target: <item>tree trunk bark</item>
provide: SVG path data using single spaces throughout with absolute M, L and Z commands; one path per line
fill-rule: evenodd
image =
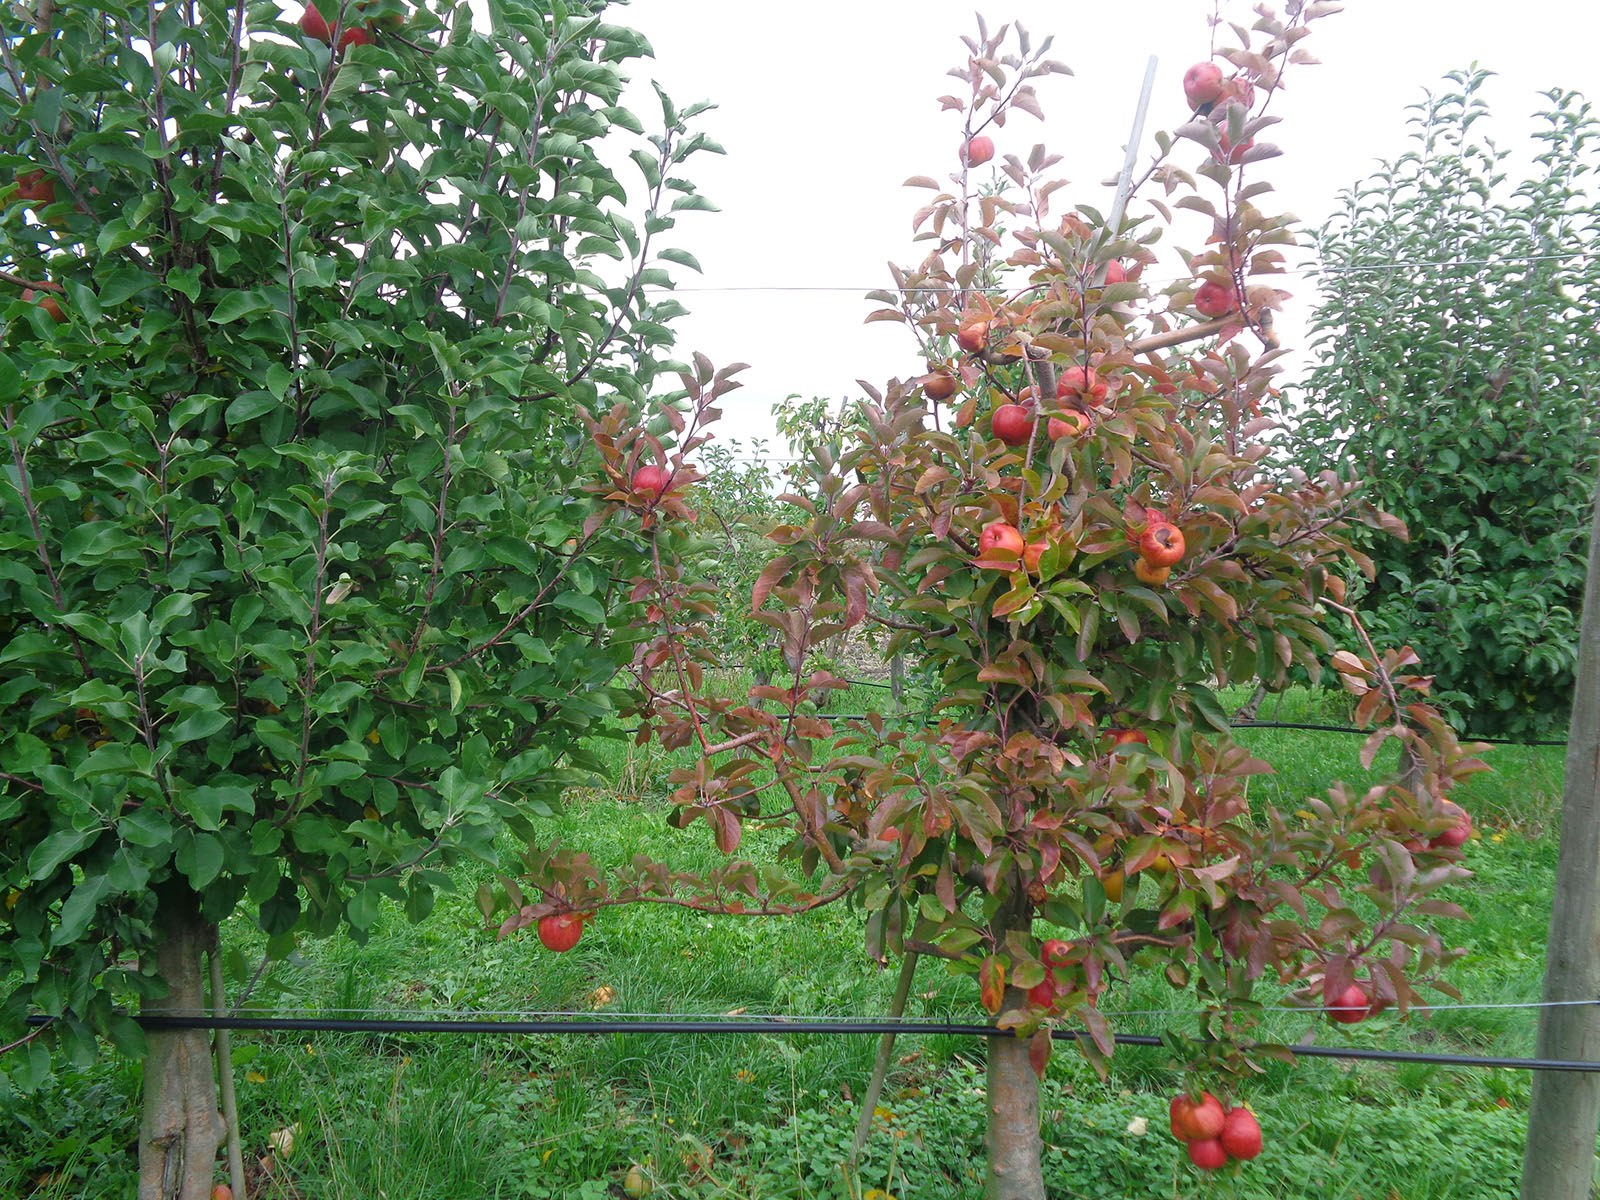
M 205 1030 L 148 1030 L 143 1085 L 143 1101 L 139 1161 L 139 1200 L 209 1200 L 218 1148 L 223 1132 L 209 1038 Z M 160 940 L 154 955 L 155 973 L 170 990 L 165 997 L 144 1002 L 144 1015 L 204 1016 L 205 1006 L 201 955 L 215 933 L 200 917 L 197 896 L 184 884 L 175 880 L 158 892 L 157 930 Z
M 1029 1041 L 1008 1034 L 988 1038 L 987 1087 L 987 1129 L 988 1167 L 984 1200 L 1046 1200 L 1041 1163 L 1040 1109 L 1038 1080 L 1029 1061 Z M 1023 994 L 1007 988 L 1006 1008 L 1023 1002 Z
M 1548 942 L 1543 998 L 1547 1003 L 1588 1002 L 1576 1006 L 1544 1008 L 1540 1014 L 1536 1054 L 1542 1058 L 1594 1061 L 1600 1057 L 1600 921 L 1600 508 L 1597 504 L 1591 533 L 1574 700 L 1566 759 L 1560 847 Z M 1523 1200 L 1588 1200 L 1594 1181 L 1597 1131 L 1600 1127 L 1600 1074 L 1534 1071 L 1521 1194 Z
M 986 1103 L 986 1146 L 989 1153 L 984 1200 L 1047 1200 L 1042 1176 L 1039 1083 L 1029 1060 L 1029 1041 L 1007 1034 L 987 1038 Z M 1019 882 L 1013 880 L 1014 899 L 996 913 L 992 926 L 998 944 L 1004 945 L 1005 934 L 1012 929 L 1027 929 L 1031 924 L 1031 908 Z M 1025 1007 L 1026 995 L 1017 988 L 1006 986 L 1001 1011 Z

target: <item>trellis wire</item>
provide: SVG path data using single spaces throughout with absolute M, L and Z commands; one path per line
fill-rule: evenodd
M 935 1023 L 900 1020 L 798 1020 L 779 1018 L 755 1019 L 622 1021 L 585 1019 L 528 1021 L 436 1020 L 342 1020 L 323 1018 L 218 1017 L 198 1012 L 193 1015 L 138 1016 L 134 1018 L 145 1030 L 235 1030 L 242 1031 L 399 1034 L 492 1034 L 592 1036 L 632 1033 L 673 1034 L 855 1035 L 888 1033 L 991 1037 L 1011 1035 L 1009 1031 L 985 1024 Z M 1285 1047 L 1293 1056 L 1502 1069 L 1600 1072 L 1600 1062 L 1495 1056 L 1475 1056 L 1309 1045 Z M 1118 1034 L 1113 1039 L 1116 1045 L 1162 1047 L 1168 1043 L 1162 1036 Z M 1087 1030 L 1052 1029 L 1051 1037 L 1059 1041 L 1091 1039 Z M 29 1025 L 48 1024 L 54 1018 L 30 1015 Z

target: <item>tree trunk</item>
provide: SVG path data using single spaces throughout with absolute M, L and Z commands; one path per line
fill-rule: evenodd
M 143 1104 L 139 1160 L 139 1200 L 209 1200 L 223 1127 L 218 1113 L 216 1085 L 209 1038 L 205 1030 L 148 1030 L 143 1085 Z M 157 933 L 160 940 L 155 953 L 155 974 L 170 990 L 165 997 L 144 1002 L 144 1015 L 205 1015 L 201 954 L 215 932 L 200 917 L 197 898 L 183 882 L 173 881 L 158 892 Z
M 1600 1055 L 1600 916 L 1600 509 L 1597 505 L 1591 533 L 1573 707 L 1565 765 L 1563 807 L 1558 864 L 1548 942 L 1543 998 L 1546 1003 L 1580 1001 L 1580 1005 L 1542 1009 L 1538 1028 L 1537 1055 L 1542 1058 L 1595 1061 Z M 1600 1074 L 1536 1071 L 1533 1076 L 1521 1195 L 1524 1200 L 1588 1200 L 1594 1179 L 1597 1129 L 1600 1125 Z
M 986 1113 L 988 1162 L 984 1200 L 1047 1200 L 1042 1177 L 1039 1082 L 1029 1061 L 1029 1041 L 1005 1033 L 987 1038 Z M 995 915 L 992 928 L 1000 945 L 1010 929 L 1027 929 L 1031 924 L 1031 909 L 1025 893 L 1003 907 Z M 1001 1012 L 1026 1007 L 1026 993 L 1008 986 L 1005 990 Z M 1021 884 L 1013 880 L 1013 886 L 1020 891 Z

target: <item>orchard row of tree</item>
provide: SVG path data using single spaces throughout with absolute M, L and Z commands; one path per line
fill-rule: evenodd
M 978 27 L 957 67 L 950 172 L 918 178 L 923 261 L 898 269 L 873 318 L 905 325 L 917 357 L 810 448 L 743 617 L 775 632 L 780 674 L 732 700 L 705 686 L 719 649 L 705 539 L 689 502 L 733 368 L 667 360 L 678 303 L 645 294 L 694 259 L 664 242 L 681 211 L 707 208 L 681 167 L 710 144 L 665 95 L 651 129 L 621 104 L 625 67 L 649 49 L 594 1 L 503 0 L 475 19 L 469 6 L 342 3 L 296 22 L 242 3 L 64 1 L 9 15 L 0 57 L 4 162 L 15 180 L 0 236 L 8 325 L 0 392 L 4 444 L 0 768 L 0 1028 L 5 1086 L 27 1086 L 106 1041 L 146 1062 L 140 1197 L 205 1197 L 220 1135 L 205 1035 L 142 1031 L 131 1017 L 203 1010 L 202 959 L 229 915 L 248 915 L 283 953 L 302 934 L 365 933 L 387 901 L 422 921 L 464 856 L 489 860 L 508 829 L 528 845 L 484 910 L 505 936 L 530 927 L 562 949 L 610 904 L 667 901 L 734 917 L 849 901 L 863 911 L 866 953 L 945 958 L 1007 1034 L 990 1045 L 989 1196 L 1041 1198 L 1036 1084 L 1056 1021 L 1080 1023 L 1101 1066 L 1114 1047 L 1100 998 L 1117 978 L 1153 971 L 1204 1013 L 1172 1127 L 1207 1171 L 1254 1155 L 1241 1080 L 1279 1048 L 1251 1038 L 1262 984 L 1339 1016 L 1410 1006 L 1451 957 L 1434 925 L 1460 913 L 1432 893 L 1456 879 L 1470 823 L 1447 794 L 1477 763 L 1433 705 L 1414 653 L 1378 647 L 1357 617 L 1348 580 L 1361 528 L 1398 525 L 1334 472 L 1297 478 L 1272 465 L 1273 313 L 1294 232 L 1266 203 L 1267 105 L 1327 4 L 1263 7 L 1192 69 L 1128 215 L 1062 208 L 1050 152 L 995 156 L 995 132 L 1043 109 L 1035 84 L 1069 71 L 1022 29 Z M 1395 768 L 1382 784 L 1273 809 L 1248 798 L 1248 779 L 1270 769 L 1234 743 L 1212 684 L 1332 670 Z M 600 863 L 543 840 L 539 821 L 594 764 L 585 747 L 620 720 L 698 762 L 674 776 L 673 823 L 710 832 L 729 862 L 700 878 L 648 861 Z M 817 644 L 869 621 L 929 662 L 942 696 L 933 724 L 911 732 L 820 717 L 839 680 L 804 667 Z M 1177 211 L 1198 214 L 1210 234 L 1201 253 L 1168 252 L 1184 280 L 1156 294 L 1142 282 Z M 779 863 L 760 867 L 735 856 L 751 820 L 790 831 Z M 631 143 L 623 179 L 595 151 L 608 137 Z

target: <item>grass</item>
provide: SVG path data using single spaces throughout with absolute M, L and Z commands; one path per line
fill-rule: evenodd
M 982 1046 L 949 1036 L 904 1037 L 858 1181 L 841 1173 L 877 1039 L 865 1036 L 695 1037 L 635 1034 L 592 1037 L 277 1035 L 236 1039 L 243 1128 L 252 1160 L 268 1156 L 273 1132 L 298 1127 L 293 1154 L 276 1154 L 256 1193 L 270 1198 L 618 1198 L 625 1171 L 637 1163 L 655 1184 L 654 1198 L 844 1200 L 876 1190 L 896 1200 L 950 1200 L 980 1193 Z M 1233 1178 L 1199 1181 L 1165 1132 L 1165 1102 L 1179 1078 L 1164 1050 L 1123 1048 L 1105 1082 L 1062 1045 L 1043 1089 L 1046 1176 L 1053 1197 L 1329 1197 L 1350 1200 L 1510 1197 L 1516 1194 L 1530 1080 L 1525 1072 L 1305 1060 L 1296 1068 L 1273 1064 L 1247 1091 L 1268 1132 L 1268 1151 Z M 607 910 L 570 954 L 550 955 L 529 935 L 496 942 L 470 900 L 480 876 L 468 870 L 423 927 L 387 912 L 364 947 L 342 938 L 309 944 L 268 972 L 255 999 L 280 1013 L 523 1011 L 707 1014 L 869 1015 L 886 1011 L 895 975 L 864 960 L 858 919 L 840 905 L 795 919 L 718 919 L 659 905 Z M 1476 917 L 1453 937 L 1469 951 L 1450 973 L 1469 1003 L 1513 1005 L 1537 1001 L 1557 844 L 1561 749 L 1495 748 L 1462 799 L 1483 832 L 1469 853 L 1477 877 L 1454 896 Z M 129 1197 L 137 1070 L 107 1060 L 64 1072 L 20 1105 L 0 1139 L 0 1196 Z M 718 860 L 703 825 L 681 834 L 664 826 L 667 760 L 614 744 L 606 750 L 618 792 L 578 798 L 549 832 L 611 860 L 638 851 L 700 867 Z M 1319 1042 L 1516 1055 L 1531 1053 L 1536 1012 L 1517 1008 L 1447 1008 L 1403 1022 L 1385 1016 L 1337 1031 L 1303 1013 L 1273 1013 L 1266 1030 L 1290 1043 L 1309 1030 Z M 1358 738 L 1260 728 L 1239 736 L 1279 774 L 1255 782 L 1282 802 L 1361 775 Z M 978 1013 L 972 982 L 923 962 L 908 1015 L 967 1021 Z M 1338 697 L 1301 693 L 1263 706 L 1262 719 L 1342 720 Z M 1112 999 L 1121 1010 L 1182 1010 L 1187 997 L 1144 979 Z M 259 942 L 238 922 L 224 936 L 237 950 L 232 987 L 250 974 Z M 1193 1028 L 1179 1015 L 1121 1018 L 1122 1033 Z M 851 713 L 887 707 L 886 694 L 863 688 L 832 706 Z

